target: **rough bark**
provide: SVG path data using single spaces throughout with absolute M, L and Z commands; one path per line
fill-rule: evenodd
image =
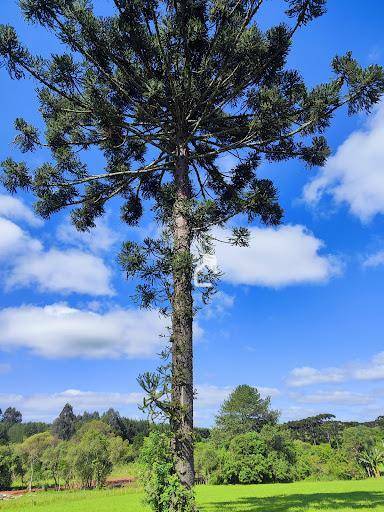
M 191 251 L 191 231 L 187 208 L 191 193 L 190 183 L 188 173 L 188 160 L 186 148 L 181 147 L 178 151 L 178 158 L 175 173 L 176 197 L 174 206 L 173 217 L 174 256 L 173 273 L 174 287 L 172 321 L 172 396 L 173 402 L 176 407 L 176 414 L 172 420 L 173 444 L 177 472 L 182 483 L 189 488 L 194 485 L 193 430 L 193 402 L 194 398 L 193 385 L 193 337 L 192 333 L 193 315 L 192 280 Z

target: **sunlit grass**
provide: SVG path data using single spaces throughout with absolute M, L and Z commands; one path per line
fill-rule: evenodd
M 384 479 L 378 480 L 325 482 L 299 482 L 292 484 L 283 484 L 248 486 L 199 486 L 196 491 L 200 512 L 310 512 L 314 511 L 325 512 L 333 511 L 342 512 L 349 512 L 353 511 L 366 512 L 371 511 L 384 512 Z M 0 502 L 0 510 L 8 511 L 36 512 L 40 510 L 46 512 L 145 512 L 149 511 L 142 502 L 143 495 L 139 489 L 131 488 L 124 489 L 62 492 L 56 493 L 51 491 L 24 496 L 8 502 Z

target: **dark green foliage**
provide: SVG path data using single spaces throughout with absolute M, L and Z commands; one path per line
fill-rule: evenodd
M 98 420 L 100 419 L 100 415 L 97 411 L 91 412 L 85 411 L 81 414 L 77 415 L 76 419 L 76 423 L 78 428 L 82 426 L 84 424 L 91 421 Z
M 291 431 L 293 438 L 316 445 L 324 443 L 329 443 L 333 446 L 337 447 L 340 443 L 342 434 L 344 429 L 353 425 L 350 423 L 345 423 L 335 420 L 335 416 L 332 414 L 319 414 L 319 415 L 289 422 L 285 426 Z
M 76 430 L 76 417 L 74 414 L 72 406 L 70 404 L 66 404 L 57 419 L 53 423 L 52 428 L 52 432 L 60 439 L 66 441 L 70 439 L 74 434 Z
M 26 423 L 21 423 L 12 425 L 8 430 L 8 437 L 10 443 L 20 443 L 26 438 L 30 437 L 35 434 L 47 431 L 50 427 L 50 425 L 46 423 L 40 422 L 28 422 Z
M 116 411 L 111 407 L 107 412 L 102 415 L 102 420 L 108 424 L 112 432 L 117 436 L 119 436 L 124 439 L 128 439 L 128 434 L 123 420 L 120 415 L 118 411 Z
M 142 439 L 148 435 L 150 431 L 150 423 L 146 420 L 138 420 L 126 418 L 122 418 L 124 425 L 126 434 L 126 438 L 130 443 L 134 443 L 136 438 L 139 437 Z
M 9 440 L 8 435 L 8 428 L 6 424 L 0 422 L 0 445 L 2 445 L 7 444 Z
M 5 490 L 10 488 L 12 483 L 12 454 L 11 450 L 7 447 L 0 446 L 0 491 Z
M 208 440 L 210 438 L 211 434 L 211 429 L 207 428 L 199 427 L 197 427 L 194 429 L 195 433 L 196 442 Z
M 2 416 L 2 420 L 1 421 L 9 427 L 11 426 L 22 422 L 22 414 L 16 408 L 12 407 L 8 407 L 4 412 Z

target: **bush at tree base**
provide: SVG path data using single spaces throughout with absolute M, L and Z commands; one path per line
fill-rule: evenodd
M 174 461 L 171 448 L 171 440 L 168 434 L 156 432 L 152 432 L 145 440 L 141 453 L 140 459 L 141 467 L 141 477 L 146 493 L 146 502 L 154 512 L 196 512 L 194 493 L 182 485 L 176 472 Z

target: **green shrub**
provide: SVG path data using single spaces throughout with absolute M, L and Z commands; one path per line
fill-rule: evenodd
M 295 445 L 287 431 L 279 426 L 267 425 L 259 432 L 249 432 L 234 437 L 230 443 L 228 449 L 218 448 L 212 443 L 204 443 L 204 447 L 198 446 L 196 457 L 196 466 L 199 474 L 211 483 L 216 484 L 244 484 L 278 482 L 285 482 L 294 480 L 296 475 L 295 467 L 296 461 Z
M 338 450 L 333 448 L 328 444 L 313 445 L 302 441 L 295 441 L 295 449 L 297 454 L 296 471 L 296 479 L 301 480 L 306 479 L 318 481 L 324 481 L 342 479 L 351 479 L 356 469 L 353 464 L 346 459 L 342 450 Z
M 140 463 L 142 467 L 141 478 L 144 486 L 146 497 L 146 502 L 154 512 L 195 512 L 195 503 L 193 491 L 186 489 L 181 483 L 176 473 L 171 447 L 170 439 L 167 434 L 158 432 L 153 432 L 145 439 L 140 457 Z
M 107 477 L 112 471 L 112 464 L 109 455 L 109 439 L 104 433 L 97 430 L 86 430 L 80 439 L 75 443 L 71 443 L 68 455 L 68 459 L 72 464 L 74 476 L 80 483 L 83 488 L 90 488 L 94 486 L 101 487 L 104 485 Z

